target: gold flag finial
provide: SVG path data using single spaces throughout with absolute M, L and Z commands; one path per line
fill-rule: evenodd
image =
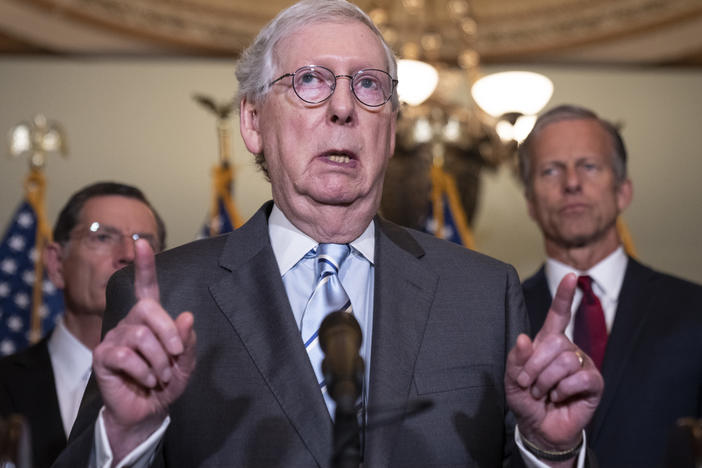
M 231 138 L 229 124 L 228 120 L 234 108 L 235 101 L 231 100 L 220 103 L 215 102 L 215 100 L 207 96 L 200 94 L 196 94 L 192 96 L 196 101 L 212 113 L 216 115 L 217 119 L 217 124 L 219 147 L 219 160 L 221 164 L 228 163 L 231 155 L 230 152 Z
M 66 136 L 62 126 L 56 121 L 49 120 L 42 114 L 38 114 L 29 122 L 21 122 L 10 129 L 8 136 L 9 152 L 12 157 L 29 156 L 30 168 L 40 170 L 46 165 L 46 156 L 51 153 L 58 153 L 65 157 L 68 153 Z

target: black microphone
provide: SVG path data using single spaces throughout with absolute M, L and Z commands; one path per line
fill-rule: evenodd
M 361 393 L 363 378 L 364 364 L 359 352 L 362 340 L 362 331 L 353 314 L 342 311 L 337 311 L 327 315 L 320 325 L 319 334 L 320 345 L 325 354 L 322 364 L 322 370 L 330 396 L 334 399 L 337 405 L 337 413 L 340 411 L 346 415 L 356 414 L 356 402 Z
M 362 332 L 358 323 L 350 312 L 337 311 L 327 315 L 320 326 L 319 333 L 320 346 L 326 355 L 321 365 L 329 394 L 336 402 L 334 422 L 333 445 L 331 464 L 333 468 L 359 468 L 362 458 L 361 453 L 360 434 L 356 403 L 361 393 L 363 380 L 364 364 L 359 352 L 362 340 Z

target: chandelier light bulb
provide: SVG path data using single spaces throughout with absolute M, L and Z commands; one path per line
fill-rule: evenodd
M 416 60 L 398 60 L 398 81 L 397 92 L 400 100 L 410 105 L 415 106 L 420 104 L 430 97 L 436 88 L 439 78 L 437 70 L 432 66 L 424 62 Z
M 547 104 L 553 94 L 553 84 L 550 79 L 540 74 L 524 71 L 508 71 L 485 76 L 476 81 L 471 90 L 472 95 L 476 103 L 487 113 L 497 118 L 509 113 L 517 113 L 523 115 L 535 115 Z
M 537 119 L 536 115 L 523 115 L 516 120 L 513 127 L 513 138 L 517 143 L 521 143 L 528 135 L 535 124 Z

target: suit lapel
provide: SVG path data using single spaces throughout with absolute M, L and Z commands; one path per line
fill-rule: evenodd
M 209 288 L 213 297 L 232 325 L 280 406 L 320 466 L 327 466 L 332 442 L 331 421 L 312 368 L 301 340 L 269 240 L 267 228 L 267 215 L 271 205 L 266 205 L 244 226 L 230 235 L 220 258 L 220 265 L 232 273 Z
M 653 272 L 633 259 L 629 258 L 625 276 L 619 296 L 617 309 L 612 329 L 607 344 L 603 365 L 602 373 L 605 383 L 605 387 L 602 399 L 590 425 L 590 433 L 594 444 L 608 412 L 614 402 L 630 356 L 637 345 L 639 336 L 652 312 L 650 305 L 650 299 L 653 293 L 648 285 Z
M 407 232 L 389 223 L 376 219 L 376 252 L 375 289 L 368 421 L 369 425 L 365 461 L 368 466 L 387 466 L 400 423 L 381 425 L 373 429 L 374 422 L 383 417 L 374 412 L 374 408 L 405 408 L 410 394 L 415 362 L 418 355 L 430 309 L 438 281 L 437 275 L 424 269 L 418 260 L 425 252 Z

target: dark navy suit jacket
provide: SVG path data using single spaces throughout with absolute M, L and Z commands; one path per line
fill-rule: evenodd
M 24 415 L 30 427 L 33 467 L 38 468 L 49 467 L 66 445 L 67 438 L 63 427 L 56 390 L 53 370 L 48 350 L 48 336 L 36 344 L 16 354 L 8 356 L 0 360 L 0 416 L 6 417 L 13 413 Z
M 677 419 L 685 416 L 702 417 L 702 286 L 657 272 L 629 257 L 613 325 L 606 348 L 602 372 L 605 384 L 602 400 L 588 428 L 588 444 L 594 452 L 601 467 L 663 467 L 666 448 L 671 431 Z M 524 281 L 523 288 L 532 330 L 539 330 L 552 300 L 543 267 L 535 275 Z

